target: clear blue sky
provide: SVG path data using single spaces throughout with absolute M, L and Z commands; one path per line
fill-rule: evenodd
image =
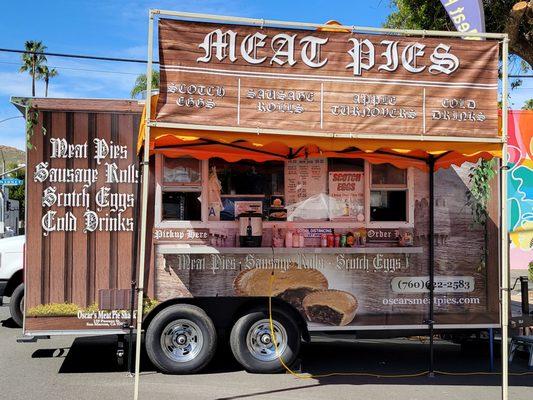
M 346 24 L 365 26 L 381 26 L 390 11 L 389 0 L 358 1 L 278 0 L 259 1 L 249 0 L 144 1 L 140 0 L 78 0 L 16 1 L 2 1 L 0 24 L 0 47 L 22 49 L 26 40 L 42 40 L 50 52 L 133 58 L 146 58 L 148 8 L 153 8 L 276 19 L 311 22 L 325 22 L 332 18 Z M 119 98 L 128 98 L 137 74 L 145 72 L 145 67 L 141 64 L 113 63 L 49 57 L 48 65 L 57 69 L 60 75 L 50 81 L 49 97 Z M 20 55 L 0 52 L 0 121 L 19 114 L 9 102 L 10 96 L 31 96 L 31 81 L 28 74 L 19 74 Z M 0 123 L 0 144 L 24 149 L 24 122 L 22 117 Z M 524 100 L 533 96 L 533 78 L 524 83 L 523 87 L 512 94 L 513 107 L 520 108 Z M 37 86 L 37 96 L 44 96 L 44 84 L 40 81 Z

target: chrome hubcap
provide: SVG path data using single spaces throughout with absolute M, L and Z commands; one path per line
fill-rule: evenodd
M 272 333 L 270 329 L 270 322 L 267 318 L 254 323 L 248 331 L 246 340 L 248 349 L 253 357 L 262 361 L 272 361 L 278 358 L 278 354 L 282 356 L 285 351 L 287 346 L 287 334 L 285 328 L 276 321 L 273 321 L 273 331 L 275 338 L 272 337 Z M 272 339 L 275 339 L 277 345 L 278 353 L 276 353 L 276 348 Z
M 163 330 L 160 342 L 162 348 L 165 354 L 171 359 L 176 362 L 186 362 L 195 358 L 200 352 L 203 346 L 203 336 L 199 327 L 192 321 L 184 319 L 179 319 L 168 324 Z
M 271 336 L 268 334 L 266 334 L 261 337 L 261 342 L 264 344 L 269 344 L 271 341 Z

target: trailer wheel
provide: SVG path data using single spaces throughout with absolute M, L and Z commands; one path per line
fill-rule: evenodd
M 197 372 L 206 366 L 213 357 L 216 349 L 217 336 L 213 322 L 203 310 L 198 307 L 187 304 L 180 304 L 167 307 L 157 314 L 151 322 L 146 333 L 145 343 L 148 356 L 154 365 L 161 371 L 166 373 L 185 374 Z
M 271 373 L 283 371 L 284 367 L 278 358 L 281 358 L 287 367 L 294 363 L 298 355 L 300 347 L 300 329 L 293 319 L 281 311 L 274 309 L 272 313 L 273 327 L 277 347 L 277 351 L 272 339 L 268 309 L 258 309 L 245 314 L 237 320 L 232 329 L 230 336 L 230 343 L 232 351 L 236 359 L 247 371 L 257 373 Z
M 22 327 L 23 323 L 24 298 L 24 285 L 23 283 L 16 287 L 12 294 L 10 298 L 10 313 L 13 320 L 19 327 Z

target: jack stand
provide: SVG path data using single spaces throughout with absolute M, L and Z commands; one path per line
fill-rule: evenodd
M 117 335 L 117 343 L 116 358 L 117 364 L 120 368 L 124 366 L 124 335 Z

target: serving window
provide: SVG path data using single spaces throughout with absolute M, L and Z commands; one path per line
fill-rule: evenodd
M 386 163 L 371 166 L 370 201 L 370 222 L 383 222 L 387 221 L 396 222 L 408 222 L 408 170 L 398 168 L 390 164 Z
M 202 221 L 202 206 L 201 202 L 202 186 L 202 162 L 192 157 L 186 157 L 172 158 L 162 157 L 161 174 L 161 216 L 162 220 L 175 221 Z
M 219 158 L 200 160 L 190 157 L 168 158 L 158 154 L 156 165 L 156 224 L 163 226 L 231 226 L 240 213 L 250 211 L 261 213 L 266 227 L 269 221 L 276 224 L 285 222 L 296 226 L 331 227 L 413 227 L 413 179 L 411 169 L 402 169 L 389 164 L 371 164 L 362 159 L 337 157 L 333 158 L 316 158 L 260 162 L 249 160 L 229 162 Z
M 219 180 L 221 184 L 221 195 L 263 195 L 267 196 L 274 195 L 283 195 L 284 177 L 284 163 L 280 161 L 268 161 L 262 163 L 246 160 L 235 163 L 231 163 L 219 158 L 214 158 L 209 160 L 209 167 L 210 171 L 215 168 Z
M 190 157 L 185 157 L 173 158 L 163 157 L 163 176 L 162 174 L 163 182 L 167 185 L 171 185 L 186 186 L 184 185 L 196 186 L 201 185 L 201 173 L 202 163 L 200 160 Z

